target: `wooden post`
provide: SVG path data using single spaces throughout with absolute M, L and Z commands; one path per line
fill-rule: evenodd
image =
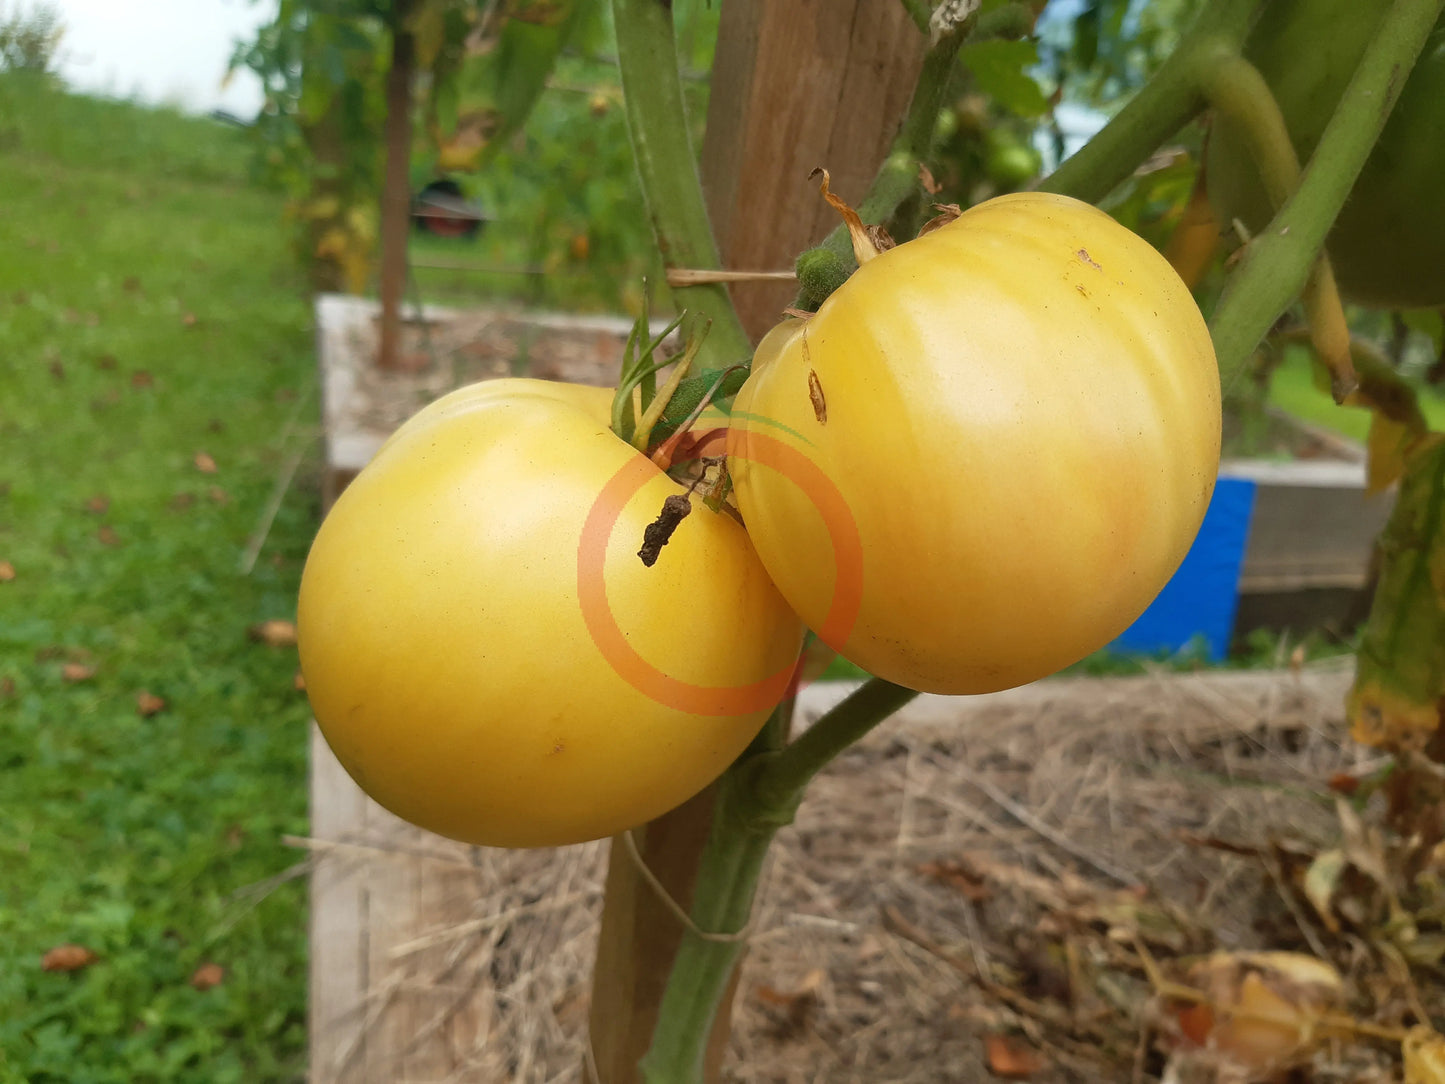
M 835 218 L 806 177 L 815 166 L 827 165 L 845 199 L 859 200 L 890 147 L 910 98 L 927 43 L 899 3 L 874 0 L 729 0 L 723 7 L 702 160 L 704 186 L 726 268 L 754 270 L 791 267 L 798 253 L 825 237 Z M 590 1084 L 638 1084 L 637 1062 L 649 1047 L 661 995 L 683 930 L 640 873 L 622 840 L 613 839 L 590 1010 L 592 1057 L 597 1075 L 583 1074 Z M 712 790 L 637 831 L 641 858 L 679 905 L 689 908 L 697 863 L 711 820 Z M 796 291 L 792 283 L 738 285 L 732 292 L 745 328 L 755 341 L 771 326 Z M 729 1031 L 729 1009 L 724 1009 L 710 1039 L 706 1080 L 718 1082 Z
M 823 202 L 808 174 L 819 165 L 830 170 L 832 190 L 856 206 L 892 144 L 912 94 L 928 43 L 899 2 L 881 3 L 876 0 L 728 0 L 722 10 L 702 162 L 709 212 L 727 270 L 777 270 L 791 268 L 797 255 L 820 241 L 837 223 L 837 214 Z M 729 287 L 743 324 L 755 342 L 776 323 L 797 292 L 793 283 L 755 282 Z
M 380 227 L 381 255 L 380 280 L 381 317 L 378 356 L 379 369 L 399 368 L 400 329 L 400 307 L 406 281 L 407 242 L 410 223 L 410 161 L 412 142 L 412 90 L 415 62 L 413 37 L 405 24 L 410 4 L 398 2 L 393 16 L 392 31 L 392 60 L 386 81 L 385 162 Z

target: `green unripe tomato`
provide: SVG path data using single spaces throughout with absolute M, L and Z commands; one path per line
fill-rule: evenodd
M 1445 305 L 1445 89 L 1445 19 L 1435 27 L 1326 242 L 1342 294 L 1358 303 L 1379 308 L 1409 308 Z M 1313 152 L 1367 46 L 1389 10 L 1389 0 L 1277 0 L 1266 7 L 1245 48 L 1245 56 L 1257 66 L 1275 94 L 1297 152 L 1304 163 Z M 1239 218 L 1252 232 L 1262 229 L 1271 217 L 1269 203 L 1240 129 L 1222 116 L 1216 118 L 1209 140 L 1208 180 L 1211 199 L 1222 224 Z

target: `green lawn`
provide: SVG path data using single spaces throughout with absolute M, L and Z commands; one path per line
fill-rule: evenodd
M 208 121 L 56 94 L 0 75 L 0 579 L 0 640 L 0 1083 L 299 1081 L 305 1073 L 305 882 L 257 890 L 299 860 L 280 836 L 306 832 L 305 697 L 294 689 L 295 649 L 264 647 L 246 634 L 258 620 L 293 617 L 297 578 L 316 519 L 314 362 L 304 287 L 286 249 L 279 198 L 249 186 L 244 133 Z M 307 444 L 307 457 L 249 574 L 239 566 L 286 459 Z M 96 961 L 75 972 L 43 971 L 42 955 L 65 942 L 91 949 Z M 198 991 L 190 978 L 206 962 L 225 969 L 219 986 Z M 143 716 L 136 702 L 142 691 L 165 700 L 163 710 Z

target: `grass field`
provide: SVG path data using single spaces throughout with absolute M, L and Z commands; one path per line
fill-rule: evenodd
M 304 288 L 285 247 L 280 200 L 247 185 L 244 133 L 204 120 L 60 95 L 0 75 L 0 368 L 0 750 L 0 1081 L 38 1083 L 294 1081 L 304 1077 L 305 891 L 298 879 L 261 891 L 298 860 L 281 835 L 306 832 L 305 697 L 294 689 L 295 652 L 250 641 L 247 628 L 260 620 L 292 618 L 299 571 L 314 524 L 314 365 Z M 250 571 L 240 567 L 288 458 L 308 452 Z M 42 969 L 45 953 L 67 943 L 95 953 L 94 962 L 70 972 Z M 192 985 L 197 969 L 212 962 L 224 970 L 212 989 Z M 137 706 L 142 693 L 165 701 L 152 715 Z

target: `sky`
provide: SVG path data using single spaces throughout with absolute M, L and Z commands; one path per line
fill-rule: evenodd
M 249 72 L 238 71 L 225 89 L 221 85 L 236 40 L 250 38 L 256 27 L 273 17 L 276 0 L 50 0 L 66 26 L 57 70 L 74 90 L 176 105 L 196 113 L 221 108 L 249 120 L 261 104 L 260 84 Z M 33 5 L 25 0 L 18 0 L 22 11 Z

